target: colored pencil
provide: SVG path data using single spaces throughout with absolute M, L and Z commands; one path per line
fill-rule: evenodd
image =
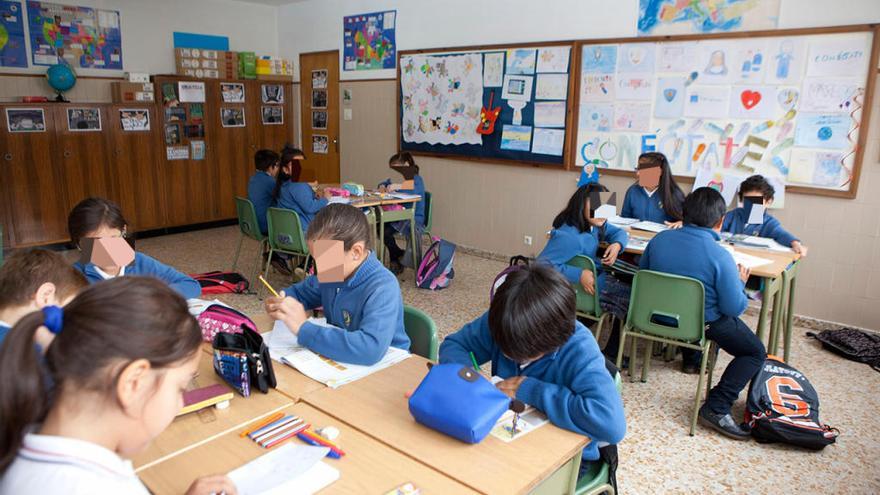
M 471 357 L 474 368 L 476 371 L 480 371 L 480 368 L 473 352 L 469 352 L 470 356 Z
M 305 429 L 312 427 L 310 424 L 304 424 L 297 427 L 290 431 L 286 434 L 279 438 L 274 440 L 260 445 L 264 448 L 269 449 L 281 444 L 287 440 L 294 437 Z
M 272 294 L 275 298 L 280 297 L 279 295 L 271 285 L 264 279 L 262 275 L 259 275 L 258 278 L 264 285 Z
M 344 451 L 332 442 L 327 440 L 313 432 L 307 430 L 302 432 L 302 434 L 307 436 L 316 442 L 324 446 L 331 448 L 331 450 L 335 452 L 341 456 L 346 454 Z
M 240 437 L 242 438 L 257 430 L 266 426 L 276 421 L 284 416 L 284 414 L 280 412 L 273 414 L 264 420 L 252 425 L 246 430 L 240 433 Z

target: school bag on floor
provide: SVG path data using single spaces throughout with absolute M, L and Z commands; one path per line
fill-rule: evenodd
M 880 371 L 880 335 L 850 328 L 823 331 L 818 334 L 807 332 L 807 337 L 812 337 L 820 341 L 824 348 L 851 360 L 867 364 L 877 371 Z
M 202 289 L 202 294 L 218 294 L 231 293 L 244 294 L 248 293 L 249 285 L 249 281 L 239 273 L 233 272 L 214 271 L 198 274 L 189 275 L 198 282 Z
M 811 384 L 803 374 L 775 356 L 768 355 L 762 368 L 751 381 L 744 418 L 751 427 L 751 434 L 760 443 L 786 443 L 812 450 L 820 450 L 836 441 L 839 431 L 819 421 L 819 401 L 817 393 Z
M 417 287 L 425 289 L 438 290 L 448 287 L 454 277 L 453 263 L 454 259 L 456 245 L 443 239 L 434 238 L 434 241 L 425 254 L 418 268 L 416 275 L 416 283 Z

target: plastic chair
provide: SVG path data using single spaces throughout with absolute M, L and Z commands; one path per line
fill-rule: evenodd
M 641 270 L 634 276 L 631 298 L 626 321 L 621 331 L 621 343 L 616 362 L 619 369 L 622 361 L 626 338 L 631 336 L 631 344 L 629 372 L 633 382 L 637 355 L 636 351 L 638 339 L 674 345 L 702 351 L 702 357 L 697 388 L 694 400 L 694 408 L 690 425 L 690 435 L 694 436 L 707 363 L 710 353 L 710 342 L 705 336 L 704 303 L 704 287 L 700 281 L 692 278 L 647 270 Z M 641 380 L 646 383 L 653 345 L 646 345 Z M 712 368 L 709 369 L 708 383 L 712 383 Z
M 438 362 L 438 355 L 439 345 L 436 325 L 430 317 L 419 309 L 406 305 L 404 307 L 404 322 L 405 330 L 411 342 L 410 351 L 434 362 Z
M 271 207 L 267 211 L 269 259 L 277 252 L 291 255 L 297 258 L 305 258 L 304 266 L 308 266 L 310 254 L 301 225 L 300 217 L 294 210 Z M 269 268 L 271 264 L 267 262 L 264 276 L 268 277 Z M 259 293 L 262 294 L 262 283 Z
M 587 473 L 578 480 L 575 491 L 575 495 L 596 495 L 603 493 L 610 495 L 615 495 L 614 487 L 610 483 L 610 466 L 604 462 L 600 465 L 597 465 L 594 469 Z M 614 377 L 615 386 L 620 394 L 622 390 L 622 378 L 618 371 Z
M 599 300 L 599 292 L 594 290 L 593 296 L 587 293 L 579 283 L 573 283 L 572 285 L 575 291 L 577 300 L 576 307 L 576 315 L 598 322 L 594 334 L 595 339 L 599 341 L 607 317 L 610 313 L 603 313 Z M 578 255 L 568 261 L 568 265 L 573 266 L 581 270 L 588 269 L 592 271 L 595 280 L 598 281 L 598 274 L 593 260 L 586 256 Z
M 267 243 L 267 237 L 263 235 L 260 229 L 258 220 L 254 205 L 250 200 L 240 197 L 235 197 L 235 201 L 239 227 L 241 234 L 234 258 L 231 271 L 235 272 L 243 243 L 245 238 L 250 238 L 258 242 L 260 247 L 257 262 L 250 282 L 256 284 L 256 274 L 260 272 L 262 268 L 262 254 Z M 0 264 L 2 264 L 2 249 L 0 249 Z M 0 240 L 0 248 L 2 248 L 2 240 Z M 2 237 L 2 230 L 0 230 L 0 237 Z
M 425 194 L 423 200 L 425 203 L 425 223 L 423 227 L 423 234 L 427 234 L 430 238 L 432 234 L 431 233 L 433 213 L 432 196 L 431 192 L 425 191 Z

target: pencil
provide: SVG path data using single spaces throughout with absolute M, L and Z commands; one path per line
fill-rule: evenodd
M 276 421 L 284 416 L 284 413 L 279 412 L 272 415 L 264 420 L 254 424 L 246 430 L 240 433 L 240 437 L 242 438 L 257 430 L 258 430 Z
M 269 283 L 264 279 L 262 275 L 259 275 L 258 278 L 271 293 L 274 297 L 280 297 L 279 295 Z
M 473 352 L 469 352 L 475 370 L 480 372 L 480 368 Z

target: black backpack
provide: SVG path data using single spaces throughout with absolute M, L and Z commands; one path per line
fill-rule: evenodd
M 839 431 L 827 425 L 822 424 L 819 419 L 819 400 L 815 389 L 802 373 L 773 356 L 769 355 L 761 369 L 752 380 L 749 389 L 744 419 L 751 427 L 752 436 L 759 442 L 764 443 L 782 442 L 813 450 L 819 450 L 836 441 Z
M 823 331 L 818 334 L 807 332 L 807 336 L 812 337 L 820 341 L 824 348 L 851 360 L 867 364 L 876 370 L 880 372 L 880 335 L 850 328 Z

